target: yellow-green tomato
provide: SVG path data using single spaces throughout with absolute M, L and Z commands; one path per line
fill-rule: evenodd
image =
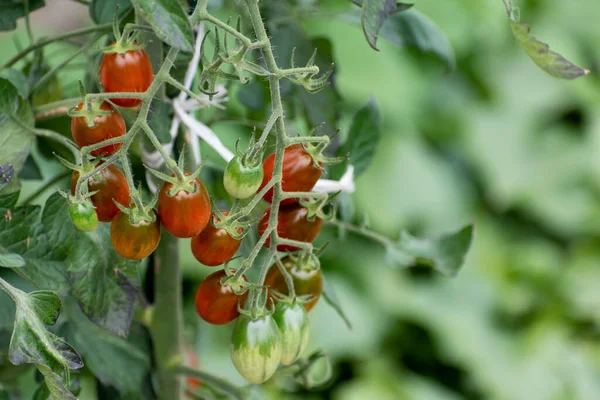
M 282 353 L 282 344 L 280 334 L 275 321 L 272 316 L 268 315 L 253 319 L 246 315 L 241 315 L 237 320 L 233 332 L 231 344 L 231 355 L 233 363 L 240 374 L 250 382 L 255 384 L 259 384 L 269 379 L 275 372 L 280 362 Z
M 93 231 L 97 228 L 99 220 L 98 219 L 97 213 L 93 205 L 87 202 L 83 202 L 81 203 L 76 203 L 70 204 L 68 208 L 70 217 L 74 225 L 79 229 L 83 231 Z
M 263 167 L 260 163 L 253 167 L 244 165 L 240 157 L 236 155 L 228 164 L 224 173 L 224 186 L 226 190 L 232 197 L 240 199 L 245 199 L 250 197 L 256 193 L 261 185 L 263 178 Z
M 281 365 L 288 366 L 298 359 L 305 349 L 308 343 L 309 335 L 309 324 L 307 312 L 304 306 L 298 303 L 291 304 L 286 302 L 279 302 L 276 307 L 273 317 L 278 327 L 281 336 L 282 346 L 282 350 Z

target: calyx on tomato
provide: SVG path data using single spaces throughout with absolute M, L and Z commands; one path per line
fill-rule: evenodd
M 248 228 L 252 226 L 253 222 L 245 222 L 240 220 L 235 213 L 230 215 L 227 211 L 223 211 L 218 208 L 211 198 L 211 200 L 214 216 L 209 223 L 218 229 L 224 229 L 233 239 L 240 240 L 244 238 L 248 232 Z
M 245 199 L 250 197 L 258 191 L 262 183 L 264 175 L 263 165 L 262 167 L 263 149 L 261 145 L 257 145 L 253 134 L 248 147 L 247 151 L 243 152 L 239 149 L 239 138 L 236 144 L 236 154 L 229 162 L 225 170 L 223 181 L 225 189 L 232 197 L 240 199 Z
M 72 118 L 81 117 L 85 118 L 88 128 L 95 128 L 94 118 L 99 117 L 104 117 L 109 115 L 114 112 L 118 112 L 116 110 L 108 109 L 100 109 L 105 101 L 96 99 L 86 102 L 84 96 L 83 101 L 86 105 L 79 110 L 77 110 L 78 106 L 74 107 L 68 111 L 67 115 Z

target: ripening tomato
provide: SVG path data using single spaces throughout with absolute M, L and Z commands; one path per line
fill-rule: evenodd
M 256 384 L 262 383 L 269 379 L 276 371 L 281 359 L 282 349 L 281 337 L 276 324 L 272 316 L 267 315 L 254 319 L 246 315 L 242 315 L 236 322 L 232 337 L 231 346 L 231 355 L 233 363 L 240 374 L 250 382 Z
M 313 159 L 304 149 L 299 143 L 286 148 L 284 152 L 282 171 L 282 188 L 284 192 L 307 192 L 311 190 L 321 176 L 322 171 L 314 165 Z M 266 186 L 268 182 L 272 179 L 274 169 L 275 157 L 275 152 L 266 158 L 263 163 L 264 175 L 260 189 Z M 264 197 L 265 201 L 272 202 L 273 194 L 273 189 L 271 188 Z M 298 199 L 290 198 L 282 200 L 281 204 L 294 204 Z
M 306 309 L 299 303 L 279 302 L 276 307 L 273 316 L 281 335 L 282 345 L 282 351 L 281 364 L 285 366 L 289 366 L 299 358 L 308 345 L 309 333 L 309 323 Z
M 89 128 L 86 116 L 76 116 L 71 119 L 71 130 L 74 141 L 80 148 L 86 146 L 95 144 L 116 137 L 123 136 L 126 132 L 126 125 L 124 120 L 119 111 L 114 108 L 110 103 L 103 101 L 99 108 L 101 111 L 110 111 L 110 114 L 103 116 L 96 116 L 93 121 L 94 127 Z M 108 157 L 118 151 L 121 146 L 121 143 L 106 145 L 89 153 L 95 156 L 99 156 L 103 154 Z M 76 112 L 82 110 L 85 105 L 82 101 L 75 108 Z
M 235 254 L 239 248 L 241 243 L 241 239 L 236 239 L 230 236 L 228 232 L 222 228 L 216 228 L 212 223 L 208 223 L 205 229 L 196 236 L 192 237 L 191 244 L 192 253 L 199 262 L 207 266 L 218 266 L 230 260 Z M 213 221 L 217 221 L 217 216 L 213 214 Z M 229 214 L 226 210 L 221 212 L 225 215 Z
M 128 206 L 130 202 L 130 193 L 126 178 L 120 170 L 115 165 L 111 165 L 98 172 L 102 180 L 97 180 L 92 177 L 88 181 L 88 188 L 89 192 L 97 191 L 97 193 L 91 196 L 92 203 L 96 209 L 99 221 L 104 222 L 110 222 L 119 211 L 118 207 L 114 204 L 113 199 L 124 206 Z M 75 194 L 76 185 L 80 175 L 79 171 L 74 171 L 71 176 L 70 185 L 71 193 Z
M 198 234 L 207 226 L 211 213 L 211 207 L 209 194 L 202 182 L 197 177 L 195 180 L 195 191 L 190 193 L 184 190 L 179 190 L 173 197 L 168 194 L 174 184 L 165 181 L 160 190 L 158 201 L 158 213 L 161 223 L 168 232 L 177 237 L 182 238 L 186 238 L 194 236 Z
M 281 260 L 287 272 L 292 276 L 295 292 L 297 296 L 310 295 L 314 296 L 313 300 L 303 304 L 307 312 L 311 310 L 317 303 L 322 293 L 323 283 L 322 274 L 320 268 L 303 268 L 298 266 L 297 262 L 288 256 Z M 284 277 L 275 263 L 270 267 L 265 280 L 265 285 L 272 289 L 285 295 L 289 295 L 288 288 Z
M 153 81 L 153 71 L 151 63 L 147 54 L 143 48 L 138 50 L 130 50 L 122 54 L 116 53 L 106 53 L 103 57 L 100 68 L 100 80 L 105 92 L 131 92 L 142 93 L 146 91 Z M 122 107 L 137 107 L 143 100 L 134 98 L 111 98 L 111 101 Z
M 229 195 L 235 198 L 242 199 L 248 198 L 256 193 L 261 185 L 263 178 L 263 166 L 260 164 L 253 168 L 243 165 L 242 161 L 239 156 L 236 155 L 231 159 L 226 168 L 224 174 L 224 186 Z
M 304 207 L 298 204 L 284 206 L 279 208 L 277 230 L 279 237 L 304 242 L 311 243 L 315 240 L 322 228 L 323 220 L 315 215 L 311 222 L 308 218 L 308 210 Z M 261 236 L 267 228 L 270 215 L 270 207 L 265 213 L 259 222 L 258 227 L 259 236 Z M 279 244 L 276 249 L 281 252 L 290 251 L 295 251 L 299 249 L 294 246 Z M 270 236 L 265 243 L 265 247 L 270 247 Z
M 89 232 L 93 231 L 97 228 L 98 224 L 98 217 L 96 211 L 92 205 L 87 202 L 83 202 L 81 203 L 76 203 L 70 204 L 68 209 L 70 217 L 74 225 L 80 230 Z
M 220 325 L 226 324 L 232 321 L 239 316 L 238 305 L 239 301 L 245 301 L 246 295 L 238 296 L 229 285 L 221 285 L 221 279 L 227 276 L 224 270 L 220 270 L 209 275 L 202 281 L 196 293 L 195 300 L 195 305 L 198 315 L 203 319 L 211 324 Z
M 155 214 L 155 221 L 149 221 L 143 220 L 137 223 L 132 223 L 129 216 L 120 210 L 112 220 L 110 232 L 111 241 L 116 252 L 123 257 L 134 260 L 140 260 L 150 255 L 156 248 L 160 239 L 160 224 Z

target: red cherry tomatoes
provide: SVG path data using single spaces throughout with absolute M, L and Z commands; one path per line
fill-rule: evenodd
M 209 195 L 205 187 L 201 181 L 195 178 L 195 191 L 190 193 L 184 190 L 179 190 L 174 196 L 169 196 L 169 192 L 173 185 L 169 182 L 165 182 L 160 191 L 158 201 L 158 213 L 161 223 L 168 232 L 177 237 L 182 238 L 186 238 L 194 236 L 198 234 L 207 226 L 211 212 L 211 207 Z
M 282 187 L 284 192 L 308 192 L 313 188 L 323 172 L 315 166 L 312 158 L 299 143 L 286 148 L 284 152 L 282 172 Z M 272 179 L 274 169 L 275 157 L 275 152 L 266 158 L 263 163 L 264 175 L 260 190 Z M 272 203 L 273 193 L 273 189 L 270 189 L 263 198 L 267 201 Z M 285 199 L 280 204 L 293 204 L 298 200 L 291 198 Z
M 246 295 L 239 296 L 235 294 L 230 286 L 226 285 L 221 285 L 221 279 L 227 276 L 224 270 L 220 270 L 209 275 L 202 281 L 197 291 L 195 298 L 195 305 L 198 315 L 203 319 L 211 324 L 220 325 L 226 324 L 238 317 L 238 301 L 245 301 Z
M 104 111 L 111 111 L 111 113 L 105 116 L 96 116 L 94 119 L 94 127 L 90 128 L 86 117 L 80 116 L 71 118 L 71 130 L 74 141 L 80 147 L 91 145 L 116 137 L 123 136 L 126 132 L 126 125 L 124 120 L 120 113 L 109 103 L 104 101 L 99 108 Z M 116 143 L 99 148 L 90 152 L 93 156 L 98 156 L 104 153 L 107 157 L 113 154 L 121 147 L 121 143 Z M 83 101 L 75 107 L 76 112 L 82 110 L 84 106 Z
M 301 268 L 291 257 L 286 257 L 281 260 L 286 270 L 292 276 L 296 296 L 311 295 L 315 297 L 312 301 L 304 304 L 307 312 L 311 310 L 317 303 L 322 293 L 323 281 L 322 274 L 320 268 Z M 284 277 L 275 263 L 270 267 L 265 280 L 265 285 L 274 290 L 286 295 L 290 294 Z
M 218 266 L 230 260 L 235 254 L 239 248 L 241 243 L 241 239 L 236 239 L 230 236 L 226 230 L 222 228 L 216 228 L 212 223 L 208 223 L 205 229 L 197 235 L 192 238 L 191 243 L 191 249 L 193 254 L 198 261 L 207 266 Z M 213 222 L 217 219 L 216 215 L 213 215 Z M 227 211 L 222 211 L 223 215 L 227 215 Z
M 134 260 L 140 260 L 150 255 L 156 248 L 160 239 L 160 224 L 157 217 L 153 222 L 143 220 L 135 224 L 131 223 L 129 215 L 119 211 L 112 221 L 110 231 L 111 241 L 116 252 L 123 257 Z
M 323 222 L 321 218 L 315 216 L 311 222 L 308 218 L 308 210 L 304 207 L 298 204 L 291 205 L 280 207 L 278 215 L 278 223 L 277 230 L 279 237 L 304 242 L 310 243 L 314 241 L 318 235 L 322 227 Z M 263 234 L 267 227 L 270 216 L 270 207 L 265 213 L 259 222 L 258 227 L 259 236 Z M 299 249 L 295 246 L 283 245 L 281 244 L 277 246 L 277 251 L 294 251 Z M 265 247 L 270 247 L 270 236 L 265 243 Z
M 153 81 L 153 69 L 147 54 L 142 48 L 138 50 L 130 50 L 122 54 L 116 53 L 110 53 L 104 54 L 100 68 L 100 81 L 106 92 L 132 92 L 141 93 L 146 91 Z M 111 101 L 120 106 L 125 107 L 135 107 L 142 103 L 141 99 L 129 98 L 111 98 Z
M 99 173 L 101 180 L 97 180 L 92 177 L 88 181 L 88 188 L 89 192 L 97 191 L 97 193 L 91 196 L 92 203 L 96 209 L 99 221 L 104 222 L 110 222 L 119 211 L 118 207 L 114 204 L 113 199 L 124 206 L 128 206 L 130 202 L 130 193 L 126 178 L 120 170 L 115 165 L 110 165 Z M 70 185 L 71 193 L 75 194 L 76 185 L 80 175 L 79 171 L 74 171 L 71 176 Z

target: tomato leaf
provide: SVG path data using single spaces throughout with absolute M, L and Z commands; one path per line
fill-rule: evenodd
M 12 180 L 14 176 L 14 169 L 13 165 L 9 164 L 4 164 L 0 165 L 0 190 L 1 190 L 9 184 Z
M 36 366 L 44 378 L 44 385 L 42 386 L 36 391 L 34 399 L 67 400 L 77 400 L 76 396 L 65 386 L 65 380 L 58 374 L 52 371 L 51 369 L 41 365 Z
M 171 110 L 171 106 L 167 103 L 155 97 L 152 101 L 149 114 L 148 123 L 159 140 L 163 144 L 171 142 L 170 130 L 171 126 L 171 120 L 169 117 L 169 113 Z
M 518 8 L 513 8 L 509 0 L 505 0 L 505 4 L 509 16 L 511 29 L 513 34 L 529 57 L 543 70 L 552 76 L 564 79 L 575 79 L 582 76 L 587 75 L 590 71 L 577 66 L 558 53 L 550 49 L 549 45 L 536 39 L 530 32 L 530 27 L 526 24 L 520 23 L 520 14 Z
M 16 254 L 10 253 L 0 246 L 0 267 L 13 268 L 17 268 L 21 267 L 25 265 L 25 261 L 20 255 Z
M 171 0 L 131 0 L 136 8 L 148 22 L 152 27 L 157 36 L 163 41 L 171 46 L 186 52 L 193 52 L 193 36 L 191 26 L 186 14 L 181 6 L 180 2 Z
M 322 296 L 326 301 L 338 314 L 343 320 L 350 331 L 353 329 L 351 323 L 349 319 L 343 310 L 338 299 L 333 287 L 323 275 L 323 292 Z
M 122 398 L 133 398 L 134 394 L 138 393 L 144 384 L 144 380 L 149 372 L 150 366 L 149 352 L 144 352 L 127 340 L 111 334 L 89 321 L 79 308 L 73 298 L 67 297 L 64 301 L 64 313 L 68 317 L 68 321 L 64 328 L 64 335 L 80 352 L 88 369 L 105 385 L 112 386 L 121 392 Z
M 399 48 L 404 47 L 408 47 L 413 48 L 424 54 L 432 54 L 446 65 L 449 71 L 454 70 L 456 63 L 454 52 L 449 41 L 445 35 L 440 29 L 432 20 L 415 10 L 408 10 L 390 16 L 381 28 L 379 32 L 379 37 L 383 38 Z M 358 10 L 353 10 L 340 16 L 345 21 L 356 24 L 361 24 L 361 16 Z
M 89 10 L 90 16 L 96 24 L 103 24 L 112 22 L 113 20 L 117 5 L 119 6 L 118 13 L 119 18 L 131 10 L 132 5 L 130 0 L 92 0 Z
M 19 178 L 23 179 L 34 180 L 39 180 L 43 179 L 41 172 L 31 154 L 29 154 L 25 161 L 24 165 L 19 174 Z
M 376 45 L 380 30 L 389 16 L 399 11 L 405 10 L 411 7 L 413 5 L 399 4 L 394 0 L 362 0 L 362 7 L 361 22 L 365 36 L 370 46 L 375 50 L 379 51 Z
M 0 78 L 3 78 L 7 80 L 17 89 L 19 94 L 24 98 L 27 98 L 29 95 L 29 83 L 27 77 L 21 71 L 11 68 L 7 68 L 0 71 Z
M 412 235 L 407 232 L 402 232 L 398 242 L 387 247 L 386 261 L 393 264 L 404 267 L 409 267 L 417 265 L 425 265 L 431 267 L 442 274 L 448 276 L 455 276 L 463 264 L 468 251 L 472 243 L 474 226 L 472 224 L 464 227 L 456 232 L 428 238 L 419 238 Z
M 8 31 L 16 29 L 16 21 L 20 18 L 25 16 L 25 9 L 24 2 L 20 1 L 6 0 L 0 0 L 0 31 Z M 29 11 L 31 12 L 45 6 L 44 0 L 29 0 Z
M 354 115 L 348 136 L 344 143 L 337 151 L 337 156 L 344 156 L 349 153 L 349 163 L 353 165 L 355 177 L 360 176 L 367 168 L 371 162 L 381 136 L 382 124 L 381 114 L 379 110 L 378 104 L 375 98 L 370 97 L 366 104 L 361 107 Z M 337 168 L 337 170 L 343 170 L 343 168 Z

